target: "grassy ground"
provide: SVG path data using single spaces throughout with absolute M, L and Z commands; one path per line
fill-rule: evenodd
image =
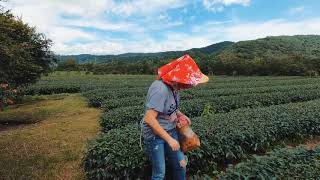
M 64 109 L 59 108 L 59 106 L 55 103 L 60 102 L 56 100 L 60 100 L 63 99 L 69 94 L 55 94 L 57 95 L 45 96 L 40 95 L 34 96 L 25 96 L 22 104 L 18 104 L 10 106 L 3 111 L 4 112 L 0 112 L 0 130 L 1 130 L 7 127 L 5 126 L 12 127 L 12 125 L 17 125 L 28 124 L 38 122 L 43 120 L 52 115 L 62 113 L 64 112 Z
M 99 110 L 92 108 L 88 108 L 84 98 L 77 94 L 64 94 L 57 95 L 33 97 L 25 104 L 18 107 L 9 109 L 5 112 L 0 112 L 0 117 L 4 120 L 8 121 L 20 118 L 20 122 L 27 119 L 37 123 L 10 128 L 0 129 L 0 179 L 84 179 L 84 173 L 80 166 L 81 160 L 87 140 L 93 138 L 99 131 L 98 121 L 97 120 L 101 115 Z

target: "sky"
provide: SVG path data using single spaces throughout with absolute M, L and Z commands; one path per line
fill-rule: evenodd
M 53 41 L 52 50 L 57 54 L 65 55 L 70 54 L 118 54 L 132 52 L 155 52 L 181 50 L 206 46 L 223 41 L 235 41 L 250 40 L 269 36 L 307 34 L 320 34 L 320 0 L 188 0 L 71 0 L 10 0 L 2 4 L 6 9 L 11 9 L 13 14 L 19 17 L 31 26 L 35 26 L 37 31 L 44 34 Z

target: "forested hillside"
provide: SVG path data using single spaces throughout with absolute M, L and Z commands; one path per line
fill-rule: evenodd
M 122 61 L 131 63 L 133 62 L 149 60 L 159 60 L 170 59 L 178 57 L 183 55 L 187 53 L 192 54 L 201 54 L 206 55 L 219 53 L 227 47 L 233 44 L 233 42 L 227 41 L 226 41 L 214 44 L 201 48 L 195 48 L 184 51 L 169 51 L 165 52 L 149 53 L 128 53 L 117 55 L 91 55 L 89 54 L 73 55 L 57 56 L 57 58 L 63 61 L 66 60 L 74 59 L 77 63 L 95 62 L 96 63 L 107 63 L 113 61 Z
M 261 39 L 237 42 L 217 55 L 210 58 L 215 61 L 213 69 L 216 73 L 223 74 L 237 73 L 242 74 L 259 74 L 264 75 L 275 74 L 298 75 L 305 73 L 315 73 L 314 71 L 320 72 L 320 36 L 316 35 L 298 35 L 296 36 L 288 36 L 268 37 Z
M 97 74 L 115 73 L 136 74 L 151 74 L 155 73 L 157 68 L 173 59 L 181 56 L 186 53 L 190 54 L 197 62 L 204 73 L 223 75 L 307 75 L 314 76 L 319 74 L 320 70 L 320 35 L 298 35 L 296 36 L 280 36 L 268 37 L 260 39 L 247 41 L 241 41 L 236 43 L 228 42 L 223 42 L 202 48 L 195 48 L 185 51 L 177 51 L 154 53 L 130 53 L 118 55 L 98 56 L 88 55 L 68 56 L 64 56 L 59 59 L 66 59 L 59 64 L 58 70 L 82 70 L 91 71 Z M 77 64 L 77 62 L 87 62 L 88 61 L 91 63 Z M 98 64 L 102 62 L 108 63 Z

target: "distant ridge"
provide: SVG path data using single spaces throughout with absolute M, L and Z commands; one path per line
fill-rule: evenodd
M 113 61 L 135 62 L 137 61 L 148 60 L 158 60 L 174 58 L 181 56 L 186 53 L 194 54 L 200 54 L 207 55 L 216 54 L 222 51 L 233 44 L 234 44 L 234 42 L 226 41 L 218 43 L 216 43 L 205 47 L 199 48 L 194 48 L 184 51 L 168 51 L 164 52 L 148 53 L 127 53 L 116 55 L 93 55 L 89 54 L 71 55 L 57 55 L 57 59 L 61 61 L 63 61 L 67 59 L 73 59 L 80 63 L 94 62 L 99 63 L 105 63 Z

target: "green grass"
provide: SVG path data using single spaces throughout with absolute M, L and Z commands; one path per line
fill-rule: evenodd
M 23 103 L 10 106 L 0 113 L 0 124 L 5 125 L 28 124 L 38 122 L 45 119 L 53 114 L 59 113 L 63 112 L 63 110 L 57 106 L 54 106 L 55 103 L 60 100 L 68 96 L 68 94 L 55 94 L 57 95 L 47 96 L 40 95 L 34 96 L 27 96 L 23 99 Z
M 15 107 L 11 107 L 0 114 L 2 121 L 5 119 L 2 115 L 6 113 L 6 120 L 12 122 L 15 118 L 19 119 L 24 123 L 28 123 L 37 119 L 38 123 L 21 126 L 15 128 L 11 128 L 0 131 L 0 179 L 84 179 L 84 173 L 80 165 L 81 159 L 83 155 L 86 143 L 88 139 L 92 139 L 99 131 L 99 127 L 97 121 L 100 115 L 100 111 L 93 108 L 88 108 L 84 98 L 77 94 L 62 94 L 58 95 L 31 97 L 25 101 L 26 103 Z

